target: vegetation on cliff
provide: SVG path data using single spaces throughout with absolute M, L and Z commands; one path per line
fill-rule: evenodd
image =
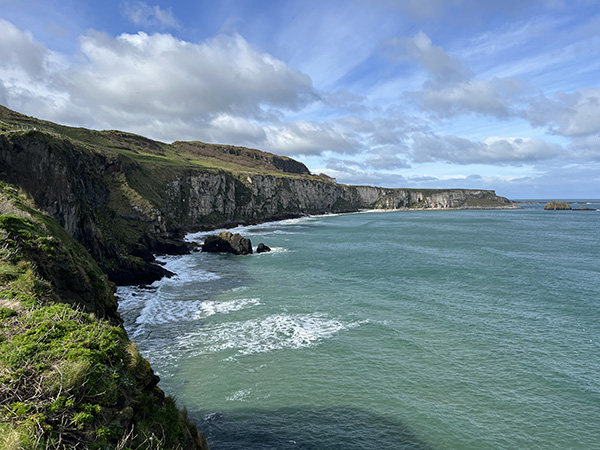
M 158 378 L 127 336 L 116 310 L 113 287 L 84 248 L 67 234 L 54 220 L 35 209 L 29 196 L 13 187 L 0 182 L 0 449 L 198 449 L 207 448 L 205 441 L 183 411 L 178 410 L 173 399 L 167 396 L 156 386 Z

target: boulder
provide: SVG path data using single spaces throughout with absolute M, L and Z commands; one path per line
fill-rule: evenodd
M 234 234 L 228 231 L 224 231 L 216 235 L 210 235 L 206 238 L 202 248 L 202 252 L 211 252 L 230 253 L 238 255 L 252 254 L 252 245 L 250 240 L 242 237 L 238 232 Z
M 271 250 L 271 248 L 267 246 L 263 243 L 259 243 L 257 249 L 256 253 L 261 253 L 270 252 Z

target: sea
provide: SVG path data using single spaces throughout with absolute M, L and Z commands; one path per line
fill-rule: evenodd
M 309 217 L 231 229 L 271 248 L 272 252 L 242 256 L 198 252 L 187 255 L 162 257 L 161 262 L 178 276 L 145 286 L 119 288 L 120 310 L 128 333 L 162 379 L 159 386 L 186 408 L 214 450 L 263 449 L 385 450 L 600 449 L 600 211 L 544 211 L 544 200 L 522 203 L 518 210 L 459 210 L 372 212 Z M 570 206 L 600 209 L 600 200 L 570 199 Z M 207 233 L 188 234 L 189 241 L 202 242 Z

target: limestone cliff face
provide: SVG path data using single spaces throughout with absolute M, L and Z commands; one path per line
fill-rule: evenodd
M 462 189 L 442 190 L 387 189 L 378 187 L 341 185 L 317 179 L 293 178 L 258 175 L 239 178 L 224 174 L 190 173 L 167 182 L 165 213 L 168 221 L 176 222 L 180 225 L 192 228 L 208 223 L 225 224 L 229 222 L 274 219 L 293 215 L 356 211 L 362 209 L 383 209 L 510 208 L 514 207 L 510 201 L 488 190 L 466 190 Z
M 184 165 L 170 163 L 168 159 L 150 160 L 130 157 L 109 147 L 95 148 L 81 142 L 50 133 L 31 131 L 0 133 L 0 180 L 16 185 L 32 195 L 37 206 L 57 220 L 70 234 L 83 244 L 114 281 L 124 284 L 150 282 L 165 275 L 165 270 L 153 264 L 153 253 L 174 253 L 186 251 L 180 240 L 182 231 L 226 226 L 234 223 L 273 220 L 299 215 L 357 211 L 361 209 L 509 208 L 514 204 L 492 191 L 454 189 L 448 190 L 390 189 L 376 187 L 342 185 L 329 178 L 306 174 L 301 163 L 295 164 L 291 160 L 268 157 L 273 167 L 280 163 L 290 170 L 277 175 L 248 173 L 203 168 L 195 164 Z M 138 139 L 134 142 L 141 145 L 146 141 Z

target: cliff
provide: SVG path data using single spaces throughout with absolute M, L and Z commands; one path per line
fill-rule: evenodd
M 255 149 L 198 142 L 163 143 L 120 131 L 99 131 L 68 127 L 25 116 L 0 106 L 0 406 L 0 448 L 207 448 L 204 439 L 170 398 L 157 388 L 158 378 L 128 339 L 119 317 L 112 282 L 124 284 L 149 283 L 169 273 L 154 262 L 154 253 L 183 253 L 189 251 L 182 239 L 184 232 L 305 215 L 371 209 L 509 208 L 515 205 L 489 190 L 415 190 L 342 185 L 323 175 L 312 175 L 302 163 Z
M 294 160 L 247 148 L 194 142 L 163 143 L 119 131 L 98 131 L 67 127 L 40 120 L 0 107 L 0 178 L 30 193 L 38 207 L 51 216 L 88 250 L 110 279 L 120 284 L 148 283 L 167 274 L 160 266 L 153 264 L 155 253 L 179 253 L 187 251 L 181 240 L 183 232 L 311 214 L 358 211 L 362 209 L 498 208 L 516 207 L 509 201 L 488 190 L 435 190 L 389 189 L 367 186 L 353 186 L 338 184 L 330 177 L 311 175 L 304 165 Z
M 51 218 L 34 208 L 32 197 L 0 181 L 0 449 L 89 449 L 145 448 L 164 449 L 182 448 L 202 450 L 208 448 L 203 437 L 188 419 L 185 411 L 179 411 L 173 399 L 166 396 L 157 386 L 158 378 L 127 336 L 121 324 L 112 285 L 85 249 Z

